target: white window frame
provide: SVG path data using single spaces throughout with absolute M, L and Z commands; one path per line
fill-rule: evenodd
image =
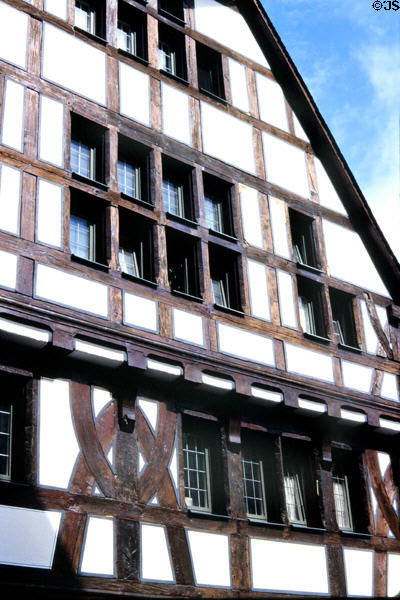
M 130 54 L 137 56 L 137 32 L 132 28 L 130 24 L 122 20 L 118 20 L 117 35 L 117 45 L 119 49 L 121 49 Z
M 93 35 L 96 35 L 96 11 L 93 10 L 91 4 L 82 0 L 75 0 L 75 25 L 81 29 Z M 84 19 L 86 16 L 86 26 L 84 27 L 81 26 L 80 21 Z M 76 18 L 78 13 L 78 19 Z
M 339 529 L 343 531 L 354 531 L 349 491 L 347 476 L 339 477 L 341 476 L 332 476 L 336 518 Z M 343 517 L 339 516 L 343 514 Z
M 1 435 L 8 436 L 8 444 L 7 453 L 1 454 L 1 456 L 5 456 L 7 460 L 6 459 L 7 469 L 7 473 L 0 473 L 0 480 L 11 481 L 12 453 L 12 447 L 13 425 L 13 407 L 11 403 L 9 406 L 9 410 L 4 410 L 4 408 L 0 408 L 0 413 L 7 414 L 9 415 L 9 428 L 8 432 L 1 432 L 0 436 Z
M 118 160 L 118 184 L 121 192 L 128 196 L 136 199 L 141 201 L 141 170 L 140 166 L 136 166 L 132 163 L 122 160 Z M 128 186 L 126 185 L 128 167 L 132 168 L 132 176 L 133 184 L 132 189 L 133 193 L 132 194 L 126 191 Z M 124 183 L 120 177 L 120 172 L 123 171 Z
M 79 140 L 71 140 L 71 169 L 76 173 L 81 176 L 91 180 L 96 181 L 96 148 L 88 145 Z M 88 172 L 84 174 L 81 170 L 82 152 L 84 149 L 88 149 L 89 159 Z M 74 170 L 72 166 L 72 157 L 73 153 L 76 153 L 78 160 L 78 170 Z
M 251 458 L 242 457 L 242 468 L 244 491 L 244 496 L 246 507 L 248 510 L 248 503 L 247 498 L 261 502 L 262 508 L 262 514 L 251 513 L 247 510 L 247 516 L 253 520 L 267 521 L 267 509 L 265 491 L 264 477 L 263 472 L 263 465 L 262 460 L 255 460 Z M 260 475 L 260 480 L 254 479 L 249 479 L 245 477 L 245 463 L 251 463 L 252 469 L 252 475 L 253 473 L 253 464 L 258 466 L 259 471 Z M 247 486 L 246 481 L 249 481 L 253 483 L 255 482 L 259 483 L 261 490 L 261 497 L 259 498 L 255 496 L 249 496 L 246 494 L 247 490 Z
M 164 207 L 166 211 L 172 214 L 181 218 L 186 218 L 185 212 L 184 191 L 184 186 L 176 183 L 170 178 L 167 177 L 163 179 L 163 197 Z M 171 209 L 171 204 L 178 207 L 177 211 Z
M 287 472 L 284 476 L 284 487 L 287 515 L 290 523 L 297 525 L 306 526 L 307 522 L 305 510 L 303 494 L 298 474 L 296 473 Z M 292 510 L 298 512 L 298 518 L 294 517 L 292 514 Z
M 159 59 L 160 69 L 172 75 L 177 76 L 177 55 L 176 50 L 170 46 L 167 42 L 161 41 L 159 43 Z
M 86 217 L 82 217 L 78 215 L 71 215 L 70 220 L 70 249 L 72 254 L 81 258 L 94 262 L 96 262 L 96 224 L 92 222 L 88 219 Z M 73 251 L 71 240 L 72 223 L 71 222 L 72 219 L 79 219 L 83 226 L 83 221 L 85 221 L 87 225 L 88 240 L 89 240 L 87 256 L 83 256 L 83 255 Z
M 211 488 L 210 471 L 209 450 L 201 441 L 200 437 L 189 434 L 183 434 L 183 448 L 184 470 L 184 476 L 188 470 L 192 471 L 203 472 L 198 469 L 189 468 L 189 462 L 187 458 L 188 452 L 192 452 L 197 455 L 204 454 L 205 474 L 205 482 L 206 488 L 194 488 L 184 485 L 185 491 L 185 500 L 187 508 L 197 512 L 211 513 L 212 508 L 211 501 Z M 205 500 L 205 504 L 202 506 L 197 506 L 193 505 L 193 500 L 191 494 L 190 495 L 191 490 L 199 491 L 200 490 L 204 492 Z M 196 449 L 187 448 L 188 443 L 191 439 L 195 441 Z M 202 451 L 197 450 L 197 445 L 198 441 L 204 450 Z

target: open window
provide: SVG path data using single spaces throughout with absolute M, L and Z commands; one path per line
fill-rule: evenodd
M 167 74 L 179 78 L 187 83 L 186 51 L 185 53 L 185 39 L 184 35 L 167 26 L 159 23 L 159 66 L 160 70 Z
M 70 234 L 69 239 L 71 255 L 75 260 L 86 261 L 104 266 L 107 260 L 106 253 L 105 206 L 101 200 L 84 193 L 78 190 L 71 188 Z
M 334 499 L 336 518 L 339 529 L 345 532 L 353 532 L 364 533 L 368 531 L 368 521 L 365 484 L 361 475 L 362 471 L 361 457 L 359 453 L 349 450 L 344 450 L 337 448 L 333 448 L 332 453 L 333 464 L 332 473 Z
M 198 243 L 197 239 L 172 229 L 167 229 L 166 233 L 167 245 L 168 274 L 170 287 L 172 292 L 189 296 L 195 299 L 200 299 L 200 293 L 198 273 Z
M 203 92 L 219 100 L 225 101 L 224 81 L 223 77 L 222 62 L 221 54 L 218 52 L 204 45 L 197 42 L 196 47 L 199 89 Z
M 149 173 L 149 148 L 129 138 L 119 135 L 118 158 L 118 183 L 121 193 L 128 198 L 143 203 L 150 204 L 148 175 Z
M 305 277 L 297 277 L 298 294 L 300 321 L 303 331 L 306 336 L 311 336 L 314 338 L 318 338 L 322 341 L 329 341 L 326 334 L 326 330 L 322 300 L 321 285 Z
M 314 219 L 291 209 L 289 211 L 291 235 L 292 237 L 293 250 L 295 259 L 299 265 L 313 268 L 319 270 L 320 265 L 318 260 L 315 243 L 314 224 Z
M 230 237 L 234 237 L 231 200 L 231 193 L 232 187 L 229 183 L 208 174 L 203 174 L 204 190 L 205 212 L 207 225 L 212 232 Z
M 147 29 L 146 14 L 121 0 L 118 1 L 118 16 L 117 39 L 118 49 L 134 57 L 147 61 L 148 56 L 147 47 Z
M 239 254 L 215 244 L 209 243 L 209 251 L 210 271 L 214 303 L 217 307 L 242 312 L 240 294 L 238 267 Z
M 158 9 L 160 14 L 180 23 L 184 25 L 184 4 L 183 0 L 158 0 Z
M 21 379 L 7 376 L 0 376 L 0 382 L 2 389 L 2 398 L 0 401 L 0 481 L 16 481 L 21 482 L 25 479 L 24 458 L 24 437 L 25 415 L 25 385 Z
M 105 31 L 106 9 L 104 0 L 75 0 L 75 27 L 92 35 L 104 40 L 106 36 Z
M 119 262 L 122 273 L 136 279 L 150 282 L 154 282 L 153 259 L 153 221 L 124 209 L 120 209 L 119 227 Z
M 331 288 L 330 291 L 330 298 L 334 330 L 336 334 L 339 345 L 359 350 L 354 320 L 353 305 L 353 296 L 339 290 Z
M 193 201 L 192 192 L 192 168 L 185 165 L 166 156 L 162 156 L 163 183 L 163 199 L 164 209 L 168 214 L 185 220 L 194 221 Z
M 73 176 L 76 178 L 92 184 L 105 184 L 105 128 L 79 115 L 72 113 L 71 118 L 71 168 Z

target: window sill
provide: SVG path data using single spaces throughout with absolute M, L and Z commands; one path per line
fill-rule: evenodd
M 258 519 L 254 517 L 248 516 L 247 518 L 249 522 L 253 525 L 253 524 L 258 525 L 277 527 L 283 528 L 287 526 L 286 525 L 282 523 L 269 522 L 268 520 Z
M 235 237 L 226 233 L 217 231 L 211 228 L 209 228 L 209 232 L 210 234 L 220 238 L 231 242 L 236 243 L 238 242 L 238 238 Z
M 151 203 L 145 200 L 140 199 L 129 195 L 123 192 L 121 192 L 121 197 L 122 199 L 131 201 L 143 206 L 152 210 L 154 210 L 154 205 Z
M 201 303 L 203 303 L 203 298 L 196 296 L 191 295 L 184 292 L 182 292 L 178 290 L 171 289 L 171 293 L 174 295 L 176 295 L 185 298 L 189 300 L 194 301 Z
M 231 520 L 231 517 L 228 515 L 224 515 L 216 514 L 209 512 L 198 510 L 196 510 L 192 508 L 187 508 L 188 512 L 190 516 L 203 518 L 210 519 L 227 520 Z
M 153 288 L 157 288 L 159 286 L 156 282 L 127 273 L 128 272 L 121 271 L 121 276 L 125 279 L 132 281 L 136 283 L 140 283 L 148 286 Z
M 144 66 L 148 66 L 150 64 L 149 63 L 148 59 L 132 53 L 123 49 L 124 48 L 118 48 L 118 53 L 127 58 L 129 58 L 134 60 L 144 65 Z
M 369 533 L 361 532 L 357 532 L 345 530 L 339 530 L 340 534 L 346 537 L 352 537 L 350 538 L 358 537 L 369 538 L 373 537 L 373 535 Z
M 216 101 L 226 105 L 228 104 L 226 99 L 221 97 L 206 89 L 199 87 L 199 91 L 205 95 Z
M 168 77 L 185 85 L 188 86 L 189 84 L 188 80 L 179 76 L 169 72 L 163 69 L 160 69 L 160 73 Z
M 71 254 L 71 260 L 80 264 L 94 268 L 105 272 L 109 272 L 109 266 L 105 264 L 94 261 L 78 256 L 74 254 Z
M 362 350 L 360 348 L 345 344 L 339 343 L 338 342 L 338 347 L 341 349 L 352 352 L 360 354 L 362 353 Z
M 91 39 L 103 45 L 107 45 L 107 40 L 100 36 L 91 33 L 86 30 L 74 25 L 74 30 L 85 35 Z
M 313 334 L 307 332 L 303 332 L 304 337 L 313 341 L 320 343 L 326 344 L 330 344 L 331 342 L 330 338 L 326 338 L 326 337 Z
M 76 172 L 72 171 L 72 178 L 83 183 L 90 185 L 95 186 L 105 191 L 108 191 L 108 187 L 109 186 L 104 183 L 87 177 L 80 174 Z
M 308 532 L 326 532 L 327 530 L 328 529 L 322 528 L 309 526 L 305 524 L 305 525 L 293 523 L 289 523 L 290 528 L 292 529 L 297 530 L 305 530 Z
M 243 317 L 245 316 L 245 313 L 242 311 L 221 305 L 215 303 L 214 306 L 214 308 L 223 312 L 224 312 L 238 316 Z
M 165 10 L 159 7 L 158 12 L 159 14 L 173 21 L 182 26 L 185 26 L 186 24 L 185 20 L 182 19 L 176 15 Z
M 198 227 L 198 223 L 196 222 L 181 216 L 171 213 L 167 211 L 166 216 L 170 219 L 178 222 L 188 226 L 197 228 Z
M 312 273 L 319 274 L 323 274 L 323 270 L 322 270 L 318 267 L 299 262 L 296 262 L 296 266 L 300 269 L 302 269 L 308 271 Z

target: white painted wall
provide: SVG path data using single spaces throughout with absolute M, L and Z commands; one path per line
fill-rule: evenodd
M 253 144 L 253 129 L 251 125 L 215 107 L 208 103 L 201 101 L 201 124 L 202 130 L 203 152 L 237 168 L 255 175 L 256 171 Z
M 106 57 L 105 53 L 85 42 L 47 23 L 44 23 L 42 70 L 42 77 L 102 105 L 106 105 Z
M 148 75 L 120 61 L 119 66 L 119 80 L 120 102 L 120 113 L 147 126 L 150 126 L 150 80 Z
M 244 240 L 251 245 L 263 249 L 264 246 L 259 201 L 257 190 L 241 185 L 240 188 L 240 200 Z
M 19 259 L 18 255 L 7 252 L 0 250 L 0 287 L 9 288 L 7 289 L 15 290 L 17 285 L 17 279 L 18 271 Z
M 96 387 L 92 387 L 91 391 L 92 407 L 94 419 L 95 421 L 99 415 L 104 409 L 113 399 L 111 393 L 107 390 L 103 388 Z
M 67 15 L 68 4 L 68 0 L 44 0 L 44 10 L 58 17 L 63 20 L 67 20 L 68 14 Z
M 277 255 L 290 260 L 291 258 L 291 254 L 289 246 L 288 227 L 288 219 L 286 202 L 277 198 L 269 197 L 269 204 L 270 216 L 274 253 Z
M 288 122 L 285 103 L 285 99 L 281 88 L 277 82 L 259 73 L 256 73 L 256 81 L 260 119 L 272 125 L 285 131 L 288 131 Z
M 163 133 L 187 145 L 191 145 L 191 133 L 190 110 L 189 96 L 185 93 L 163 82 L 161 84 L 162 110 L 162 125 Z
M 320 160 L 315 157 L 314 159 L 317 178 L 318 192 L 321 205 L 343 215 L 347 216 L 347 213 L 333 185 Z
M 369 597 L 373 596 L 373 551 L 367 550 L 361 550 L 350 548 L 343 548 L 344 562 L 348 596 L 356 596 Z
M 266 177 L 269 182 L 279 186 L 298 195 L 308 199 L 310 194 L 306 164 L 306 160 L 304 151 L 266 132 L 262 133 L 266 173 Z
M 23 152 L 24 132 L 25 98 L 25 90 L 24 86 L 6 77 L 3 104 L 3 112 L 1 138 L 1 143 L 20 152 Z
M 173 308 L 172 316 L 173 318 L 173 335 L 175 339 L 188 343 L 200 346 L 205 346 L 204 331 L 204 321 L 203 317 L 186 311 L 175 308 Z
M 196 586 L 207 586 L 228 588 L 231 587 L 230 543 L 229 535 L 227 535 L 198 531 L 187 529 L 186 531 L 193 568 Z
M 43 244 L 58 248 L 63 248 L 63 230 L 64 226 L 63 203 L 64 187 L 42 179 L 38 179 L 37 186 L 36 221 L 36 241 Z
M 158 423 L 158 416 L 159 406 L 157 401 L 152 400 L 145 398 L 141 397 L 137 399 L 137 404 L 139 408 L 143 414 L 151 429 L 155 437 L 157 433 Z
M 294 112 L 292 112 L 293 115 L 294 129 L 296 137 L 300 138 L 304 141 L 309 143 L 309 139 L 304 130 L 300 122 Z
M 220 352 L 245 360 L 271 366 L 275 366 L 275 361 L 273 345 L 273 340 L 265 336 L 261 335 L 242 329 L 221 323 L 217 323 L 218 343 L 218 348 Z
M 232 105 L 245 112 L 249 112 L 250 110 L 249 98 L 246 73 L 246 67 L 237 61 L 229 57 L 228 60 L 229 74 Z
M 297 329 L 298 327 L 296 307 L 294 283 L 293 277 L 290 273 L 277 269 L 276 271 L 279 302 L 281 322 L 282 326 Z
M 27 14 L 14 8 L 7 4 L 0 2 L 0 58 L 6 61 L 25 69 L 27 64 L 27 44 L 29 24 L 29 18 Z
M 251 315 L 255 317 L 269 321 L 271 320 L 267 272 L 266 265 L 260 262 L 251 259 L 247 259 L 247 269 Z
M 388 560 L 387 583 L 387 593 L 389 597 L 394 597 L 399 593 L 400 589 L 400 554 L 388 553 Z
M 341 361 L 343 380 L 343 386 L 365 393 L 370 393 L 374 369 L 369 367 L 348 361 L 342 360 Z
M 0 229 L 4 231 L 18 235 L 20 228 L 20 212 L 21 190 L 22 175 L 20 170 L 0 163 Z
M 0 544 L 0 563 L 17 566 L 34 568 L 51 569 L 53 561 L 55 547 L 62 515 L 62 511 L 46 511 L 0 505 L 0 529 L 1 533 Z
M 88 516 L 83 547 L 81 556 L 80 573 L 82 574 L 102 576 L 112 576 L 115 574 L 114 561 L 114 518 L 102 517 Z
M 154 300 L 123 291 L 123 321 L 125 325 L 155 332 L 158 332 L 158 303 Z
M 175 579 L 173 571 L 165 527 L 160 525 L 141 523 L 141 579 L 145 581 L 157 581 L 169 583 L 174 583 Z
M 399 401 L 399 395 L 397 379 L 396 375 L 390 373 L 384 372 L 383 377 L 382 386 L 380 395 L 384 398 L 391 399 L 389 400 Z
M 363 324 L 364 336 L 366 347 L 367 352 L 371 354 L 377 354 L 380 342 L 378 337 L 373 326 L 368 312 L 366 303 L 364 300 L 360 300 L 360 304 Z M 379 320 L 384 330 L 388 322 L 386 309 L 380 306 L 376 305 L 375 306 Z M 387 356 L 382 348 L 381 353 L 383 356 Z
M 334 383 L 334 378 L 332 358 L 328 355 L 324 354 L 295 345 L 291 344 L 285 342 L 286 367 L 288 372 L 290 372 L 308 377 L 317 379 L 331 383 Z
M 105 318 L 109 317 L 109 290 L 108 286 L 102 283 L 91 280 L 57 269 L 43 265 L 37 263 L 36 272 L 34 294 L 35 297 L 78 310 Z
M 38 151 L 39 159 L 60 167 L 64 167 L 64 104 L 46 96 L 40 95 L 39 120 L 39 147 Z

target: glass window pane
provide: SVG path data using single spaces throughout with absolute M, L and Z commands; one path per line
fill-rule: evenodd
M 75 215 L 71 215 L 70 220 L 70 247 L 71 253 L 82 258 L 90 259 L 90 224 L 88 220 Z

